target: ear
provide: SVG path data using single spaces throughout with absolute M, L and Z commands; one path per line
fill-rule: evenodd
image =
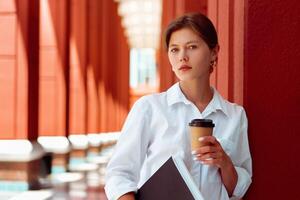
M 218 60 L 218 55 L 220 47 L 219 45 L 215 45 L 217 46 L 215 47 L 211 50 L 211 60 L 216 61 Z

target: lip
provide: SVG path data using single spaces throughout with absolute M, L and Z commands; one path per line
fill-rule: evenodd
M 191 69 L 193 68 L 187 65 L 183 65 L 178 69 L 181 71 L 186 71 Z

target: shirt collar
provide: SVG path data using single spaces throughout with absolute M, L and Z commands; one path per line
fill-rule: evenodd
M 228 116 L 228 112 L 225 100 L 223 98 L 219 93 L 214 87 L 212 87 L 213 91 L 214 94 L 212 99 L 208 105 L 207 106 L 204 112 L 209 112 L 207 113 L 215 112 L 219 110 L 223 112 L 226 116 Z
M 187 99 L 186 98 L 182 92 L 179 85 L 179 82 L 175 83 L 172 87 L 167 90 L 167 100 L 168 106 L 172 106 L 173 104 L 180 103 L 191 104 L 191 102 Z
M 183 103 L 187 105 L 190 104 L 192 104 L 185 96 L 181 90 L 179 85 L 179 81 L 172 86 L 172 87 L 167 90 L 167 100 L 168 106 L 171 106 L 177 103 Z M 214 112 L 218 111 L 216 110 L 221 110 L 224 114 L 228 116 L 228 111 L 226 106 L 225 101 L 222 97 L 214 87 L 212 87 L 213 91 L 214 94 L 212 99 L 204 111 L 204 112 L 208 114 Z

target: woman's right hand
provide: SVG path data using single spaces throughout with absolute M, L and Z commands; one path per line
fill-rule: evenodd
M 121 196 L 118 200 L 135 200 L 134 192 L 129 192 L 131 193 L 127 193 Z

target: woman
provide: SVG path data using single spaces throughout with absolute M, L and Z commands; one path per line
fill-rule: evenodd
M 145 96 L 137 101 L 130 112 L 125 123 L 114 154 L 107 167 L 107 176 L 105 190 L 109 199 L 129 200 L 134 198 L 134 192 L 171 156 L 176 154 L 181 156 L 200 190 L 205 200 L 234 199 L 240 199 L 246 192 L 251 182 L 252 171 L 247 132 L 247 117 L 242 107 L 224 100 L 216 90 L 210 86 L 209 78 L 217 62 L 219 49 L 217 34 L 212 23 L 205 15 L 195 13 L 183 15 L 169 24 L 166 31 L 165 39 L 169 60 L 179 81 L 166 91 L 162 93 Z M 212 119 L 215 125 L 213 136 L 198 138 L 202 142 L 210 143 L 191 152 L 188 124 L 193 118 L 207 118 Z

